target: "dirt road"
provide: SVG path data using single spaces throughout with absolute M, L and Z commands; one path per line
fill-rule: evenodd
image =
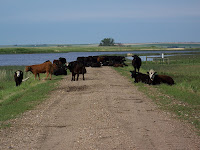
M 13 121 L 13 127 L 5 130 L 1 130 L 0 141 L 1 139 L 0 149 L 4 150 L 8 149 L 27 150 L 35 149 L 44 150 L 102 150 L 110 150 L 114 149 L 119 150 L 176 150 L 196 150 L 200 149 L 200 138 L 193 133 L 187 125 L 170 117 L 170 114 L 165 113 L 158 109 L 152 101 L 143 94 L 137 90 L 137 88 L 124 77 L 123 77 L 111 68 L 107 67 L 100 68 L 87 68 L 87 73 L 85 76 L 86 81 L 83 81 L 81 75 L 79 81 L 73 82 L 71 80 L 71 75 L 62 80 L 60 87 L 51 93 L 51 97 L 35 109 L 27 112 L 20 118 Z

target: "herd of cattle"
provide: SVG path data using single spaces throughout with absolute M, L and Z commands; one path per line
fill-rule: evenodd
M 72 74 L 72 81 L 75 81 L 75 76 L 77 75 L 76 79 L 78 82 L 79 74 L 83 74 L 83 80 L 85 80 L 84 75 L 87 71 L 86 72 L 86 67 L 94 67 L 109 66 L 118 67 L 129 66 L 124 62 L 126 61 L 125 57 L 121 56 L 89 56 L 87 57 L 78 57 L 76 61 L 71 62 L 67 63 L 66 59 L 61 57 L 57 60 L 54 60 L 53 63 L 49 60 L 41 64 L 36 65 L 26 66 L 25 69 L 26 72 L 31 71 L 34 75 L 36 80 L 37 75 L 40 81 L 40 73 L 46 73 L 46 76 L 45 81 L 48 77 L 50 73 L 50 81 L 51 79 L 53 74 L 57 76 L 60 75 L 67 75 L 67 68 Z M 141 66 L 142 63 L 140 57 L 136 55 L 133 56 L 132 64 L 134 68 L 134 71 L 130 71 L 131 73 L 132 78 L 135 78 L 135 83 L 140 82 L 144 82 L 142 83 L 157 85 L 155 84 L 166 83 L 172 85 L 174 84 L 174 80 L 170 77 L 165 75 L 157 75 L 155 71 L 151 69 L 147 74 L 140 73 L 139 70 Z M 14 75 L 15 83 L 16 81 L 16 86 L 19 86 L 22 82 L 23 81 L 27 80 L 29 78 L 27 78 L 23 80 L 23 73 L 21 70 L 17 70 Z
M 135 78 L 135 83 L 142 82 L 148 84 L 156 85 L 158 84 L 165 83 L 169 85 L 173 85 L 174 83 L 174 79 L 173 81 L 172 77 L 165 75 L 158 75 L 157 72 L 156 72 L 152 69 L 148 72 L 147 73 L 147 74 L 140 73 L 139 70 L 141 66 L 142 63 L 141 58 L 136 55 L 133 55 L 135 56 L 131 56 L 133 57 L 132 64 L 134 68 L 134 71 L 130 71 L 131 73 L 132 78 Z M 137 69 L 138 71 L 138 72 L 136 71 Z

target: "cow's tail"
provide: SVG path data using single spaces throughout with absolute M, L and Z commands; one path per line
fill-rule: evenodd
M 29 79 L 29 77 L 26 78 L 22 80 L 23 82 Z

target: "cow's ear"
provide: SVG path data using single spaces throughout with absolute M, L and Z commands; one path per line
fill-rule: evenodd
M 157 74 L 157 72 L 153 73 L 156 74 Z
M 149 72 L 146 73 L 149 74 Z

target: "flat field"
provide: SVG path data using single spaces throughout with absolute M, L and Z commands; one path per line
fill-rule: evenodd
M 24 112 L 33 108 L 40 103 L 46 98 L 48 97 L 48 93 L 54 88 L 56 82 L 60 80 L 62 78 L 59 76 L 53 76 L 54 81 L 53 79 L 52 81 L 48 80 L 44 81 L 45 75 L 41 73 L 41 81 L 37 80 L 34 80 L 33 74 L 31 73 L 25 73 L 24 68 L 26 67 L 22 66 L 0 66 L 0 118 L 0 128 L 6 126 L 10 125 L 9 124 L 5 124 L 4 121 L 14 118 L 15 118 Z M 28 77 L 30 77 L 27 81 L 23 82 L 20 86 L 16 87 L 14 79 L 14 72 L 17 70 L 22 70 L 24 73 L 24 79 Z
M 133 45 L 129 44 L 131 45 L 115 46 L 107 46 L 89 45 L 67 45 L 59 46 L 54 45 L 52 46 L 48 45 L 35 47 L 25 46 L 22 45 L 22 47 L 16 46 L 18 47 L 0 47 L 0 54 L 13 54 L 40 53 L 58 53 L 77 52 L 89 52 L 108 51 L 126 51 L 145 50 L 147 51 L 152 50 L 190 50 L 199 51 L 200 49 L 200 44 L 156 44 L 135 44 Z

